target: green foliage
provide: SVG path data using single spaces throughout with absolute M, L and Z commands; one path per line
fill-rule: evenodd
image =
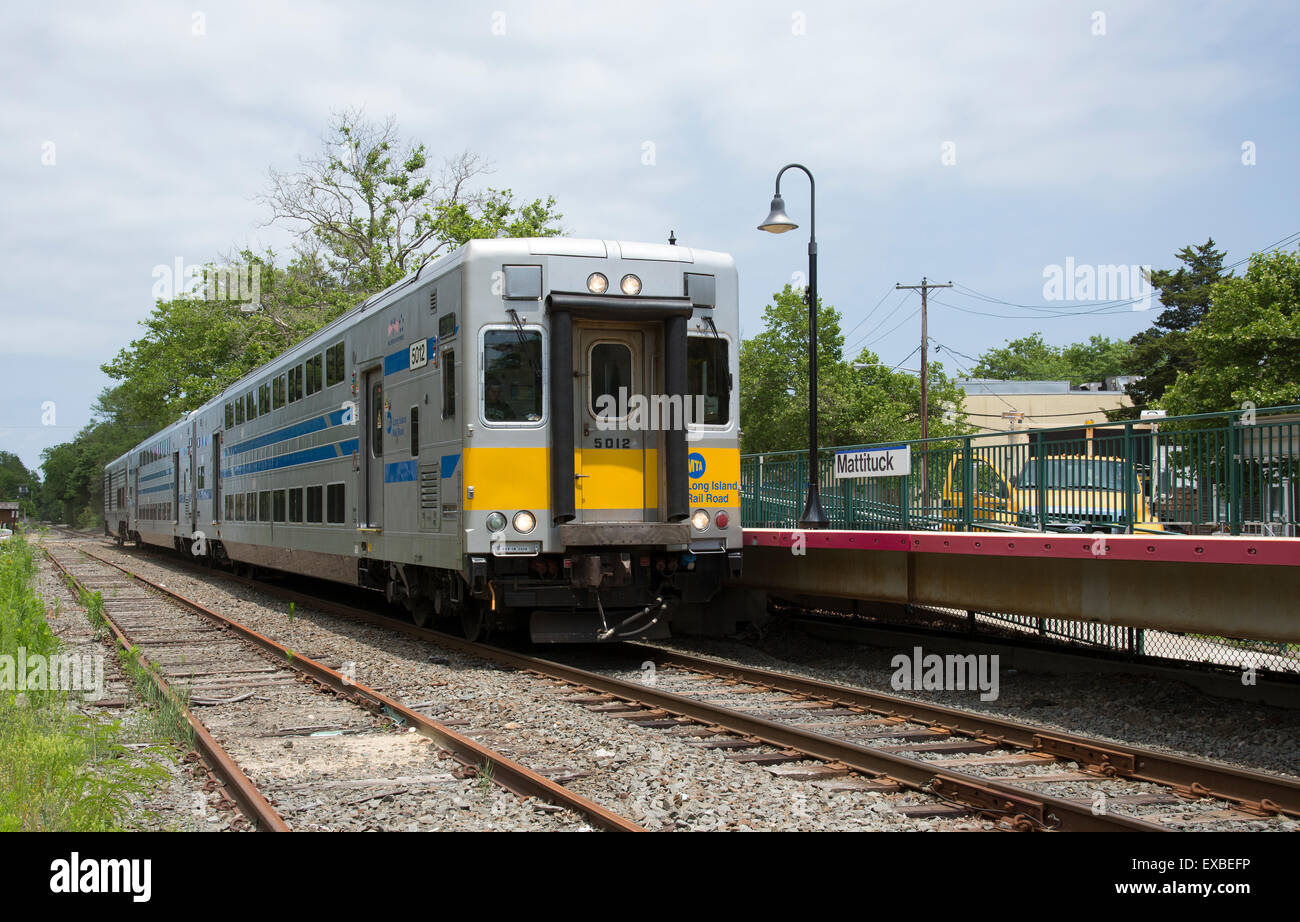
M 368 122 L 358 110 L 335 113 L 318 156 L 301 160 L 297 172 L 271 171 L 272 188 L 263 198 L 277 220 L 287 221 L 300 231 L 303 242 L 320 255 L 332 274 L 349 290 L 379 291 L 447 250 L 474 238 L 557 235 L 561 231 L 553 197 L 517 205 L 510 190 L 475 191 L 470 187 L 474 179 L 491 171 L 486 161 L 469 151 L 446 159 L 435 176 L 423 144 L 403 144 L 392 117 L 382 123 Z
M 983 353 L 971 372 L 972 376 L 1001 380 L 1068 380 L 1073 386 L 1092 381 L 1100 381 L 1110 376 L 1133 374 L 1133 346 L 1125 341 L 1094 335 L 1087 341 L 1060 347 L 1052 346 L 1044 341 L 1041 333 L 1035 332 L 1029 336 L 1007 341 L 1005 346 L 990 349 Z
M 1202 320 L 1185 335 L 1193 360 L 1190 368 L 1180 370 L 1174 383 L 1164 395 L 1163 405 L 1172 415 L 1239 409 L 1248 400 L 1261 407 L 1300 403 L 1300 251 L 1254 254 L 1243 277 L 1220 280 L 1212 286 L 1209 308 Z
M 0 451 L 0 500 L 7 501 L 19 500 L 19 486 L 27 486 L 31 491 L 29 495 L 34 498 L 39 495 L 40 483 L 36 472 L 28 470 L 18 456 L 6 451 Z
M 1212 290 L 1216 283 L 1231 276 L 1223 271 L 1224 252 L 1214 249 L 1214 242 L 1211 238 L 1201 245 L 1184 247 L 1176 256 L 1184 265 L 1176 270 L 1159 270 L 1151 272 L 1151 285 L 1160 291 L 1160 300 L 1165 309 L 1157 318 L 1153 326 L 1132 337 L 1134 373 L 1144 375 L 1143 380 L 1130 384 L 1129 391 L 1135 406 L 1107 414 L 1111 419 L 1138 418 L 1142 409 L 1162 406 L 1162 398 L 1181 372 L 1193 370 L 1197 362 L 1196 353 L 1188 338 L 1189 333 L 1208 315 Z
M 741 344 L 740 355 L 742 451 L 750 453 L 806 448 L 808 419 L 808 308 L 803 296 L 788 284 L 764 310 L 764 331 Z M 865 349 L 851 361 L 845 360 L 839 312 L 821 301 L 818 306 L 818 388 L 819 442 L 824 447 L 920 437 L 920 378 L 880 366 L 878 356 Z M 940 363 L 929 364 L 929 432 L 932 437 L 968 432 L 961 409 L 963 394 L 944 373 Z M 876 366 L 856 371 L 854 363 Z
M 134 753 L 119 743 L 120 728 L 67 710 L 64 692 L 52 691 L 0 691 L 0 831 L 102 831 L 125 828 L 132 814 L 132 805 L 167 777 L 164 769 L 145 754 Z M 62 649 L 45 618 L 45 605 L 30 585 L 35 572 L 34 552 L 20 534 L 0 544 L 0 651 L 14 657 L 21 646 L 29 655 L 54 656 Z

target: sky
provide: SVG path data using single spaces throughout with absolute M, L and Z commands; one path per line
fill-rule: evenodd
M 781 183 L 788 211 L 801 229 L 779 236 L 760 233 L 777 171 L 791 161 L 815 174 L 820 296 L 842 313 L 849 353 L 868 348 L 886 363 L 915 368 L 920 338 L 919 299 L 892 286 L 928 279 L 958 285 L 931 295 L 931 354 L 958 375 L 984 350 L 1037 331 L 1058 346 L 1097 334 L 1128 338 L 1155 316 L 1128 292 L 1043 289 L 1056 267 L 1173 266 L 1178 249 L 1213 237 L 1232 263 L 1300 231 L 1299 7 L 1287 2 L 922 2 L 918 0 L 758 3 L 473 3 L 192 2 L 8 4 L 0 16 L 0 268 L 7 283 L 0 295 L 0 446 L 35 468 L 43 448 L 71 439 L 90 418 L 95 398 L 110 381 L 99 368 L 133 339 L 151 309 L 156 266 L 206 263 L 244 246 L 289 252 L 294 229 L 267 221 L 268 172 L 317 153 L 332 113 L 352 107 L 379 121 L 392 114 L 403 137 L 425 143 L 435 161 L 471 149 L 494 164 L 486 183 L 528 199 L 553 195 L 572 236 L 678 242 L 734 254 L 739 270 L 743 334 L 756 334 L 771 294 L 806 273 L 810 186 L 793 170 Z

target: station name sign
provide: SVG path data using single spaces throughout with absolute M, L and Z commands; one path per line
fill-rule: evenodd
M 833 470 L 835 479 L 899 476 L 910 474 L 910 445 L 896 445 L 869 449 L 843 451 L 835 453 Z

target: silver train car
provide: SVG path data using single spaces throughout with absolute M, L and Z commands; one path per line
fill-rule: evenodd
M 665 636 L 671 623 L 697 614 L 741 568 L 737 276 L 730 256 L 683 246 L 564 238 L 475 240 L 366 301 L 109 464 L 105 471 L 105 531 L 119 540 L 180 549 L 217 564 L 303 574 L 379 590 L 423 625 L 436 616 L 458 619 L 466 635 L 477 638 L 494 629 L 527 628 L 535 641 L 574 642 Z

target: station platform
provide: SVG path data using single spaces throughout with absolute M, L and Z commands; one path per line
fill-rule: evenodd
M 757 528 L 744 530 L 743 587 L 795 599 L 835 598 L 1014 613 L 1028 616 L 1300 644 L 1300 538 L 1157 535 L 1091 535 L 973 532 L 797 530 Z

